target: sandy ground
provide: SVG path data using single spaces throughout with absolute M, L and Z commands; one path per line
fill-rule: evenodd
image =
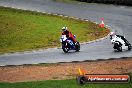
M 0 82 L 20 82 L 27 81 L 50 80 L 56 80 L 74 78 L 79 74 L 78 69 L 79 68 L 80 68 L 86 71 L 87 74 L 119 74 L 128 73 L 132 73 L 132 58 L 123 58 L 119 59 L 114 59 L 106 60 L 94 61 L 80 62 L 66 63 L 62 63 L 46 65 L 32 65 L 14 66 L 10 66 L 0 67 Z

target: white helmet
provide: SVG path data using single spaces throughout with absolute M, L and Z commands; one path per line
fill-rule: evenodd
M 114 36 L 115 38 L 116 33 L 114 32 L 110 32 L 110 38 L 111 40 Z
M 67 27 L 62 27 L 62 31 L 66 31 L 67 29 Z
M 110 32 L 110 36 L 113 36 L 117 34 L 114 32 Z

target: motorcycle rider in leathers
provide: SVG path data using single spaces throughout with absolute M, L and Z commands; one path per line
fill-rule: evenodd
M 66 28 L 68 27 L 63 27 L 62 30 L 62 35 L 66 35 L 67 38 L 73 41 L 74 45 L 76 44 L 76 41 L 73 34 Z
M 115 32 L 111 32 L 110 35 L 110 39 L 111 39 L 116 36 L 120 38 L 124 41 L 126 46 L 130 45 L 128 44 L 130 43 L 126 40 L 124 36 L 120 35 L 116 35 L 116 33 Z

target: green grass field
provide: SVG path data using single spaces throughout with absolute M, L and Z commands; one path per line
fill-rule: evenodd
M 115 83 L 116 84 L 112 83 L 114 84 L 109 83 L 111 84 L 106 83 L 108 84 L 101 83 L 103 84 L 95 84 L 95 83 L 93 84 L 91 83 L 83 85 L 79 85 L 77 84 L 75 79 L 71 79 L 69 80 L 54 80 L 42 81 L 30 82 L 26 82 L 12 83 L 0 83 L 0 88 L 132 88 L 132 82 L 128 83 L 118 83 L 117 84 Z
M 65 18 L 57 16 L 49 15 L 42 13 L 28 11 L 12 9 L 8 8 L 0 7 L 0 54 L 5 53 L 20 51 L 30 50 L 43 48 L 43 49 L 51 47 L 56 47 L 60 46 L 60 42 L 59 39 L 61 35 L 61 29 L 63 26 L 67 26 L 71 32 L 77 36 L 77 40 L 81 42 L 93 40 L 107 35 L 109 31 L 103 28 L 103 29 L 99 27 L 95 24 L 90 22 L 85 22 L 68 18 Z

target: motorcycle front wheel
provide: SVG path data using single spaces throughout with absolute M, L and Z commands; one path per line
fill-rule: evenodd
M 69 50 L 65 44 L 62 44 L 62 48 L 65 53 L 68 53 Z
M 80 48 L 80 45 L 78 41 L 76 45 L 75 44 L 76 50 L 76 52 L 79 52 Z
M 132 48 L 132 46 L 130 45 L 128 45 L 128 50 L 131 50 Z
M 114 49 L 116 49 L 120 52 L 122 52 L 122 46 L 119 46 L 116 42 L 114 45 Z

